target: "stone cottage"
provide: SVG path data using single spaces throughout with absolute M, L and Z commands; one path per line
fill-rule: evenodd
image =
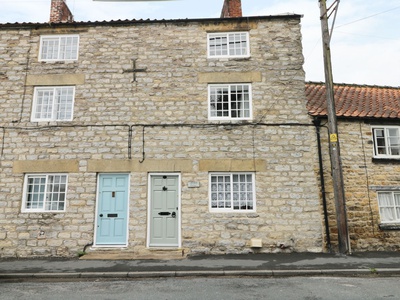
M 334 88 L 343 174 L 345 186 L 348 227 L 352 251 L 368 251 L 375 250 L 396 251 L 400 250 L 400 107 L 400 88 L 375 86 L 335 84 Z M 306 84 L 307 107 L 310 115 L 314 117 L 316 123 L 321 125 L 320 129 L 323 161 L 323 181 L 325 193 L 327 212 L 327 243 L 335 247 L 337 243 L 337 230 L 330 170 L 327 127 L 325 126 L 327 113 L 326 107 L 325 84 L 311 82 Z
M 0 24 L 0 257 L 73 256 L 84 250 L 91 253 L 113 251 L 139 255 L 159 250 L 183 253 L 243 253 L 291 251 L 323 251 L 323 231 L 318 184 L 313 165 L 317 157 L 315 128 L 306 110 L 305 85 L 299 15 L 244 17 L 229 9 L 230 4 L 240 0 L 226 0 L 222 18 L 173 20 L 148 20 L 75 22 L 66 8 L 52 9 L 51 23 Z M 65 4 L 63 0 L 52 0 L 53 6 Z

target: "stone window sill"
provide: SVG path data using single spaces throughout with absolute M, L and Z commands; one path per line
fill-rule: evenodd
M 373 163 L 391 164 L 400 164 L 400 159 L 388 158 L 381 158 L 373 157 L 372 160 Z
M 395 230 L 400 231 L 400 223 L 395 223 L 393 224 L 379 224 L 379 228 L 382 230 Z

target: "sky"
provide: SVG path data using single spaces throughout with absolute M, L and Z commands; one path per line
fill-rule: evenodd
M 332 65 L 334 82 L 338 83 L 400 87 L 400 0 L 342 0 L 339 5 L 331 42 Z M 224 0 L 191 0 L 132 2 L 102 2 L 90 0 L 66 0 L 72 12 L 76 21 L 92 21 L 136 19 L 168 19 L 219 18 Z M 264 16 L 288 13 L 300 14 L 304 16 L 301 21 L 302 26 L 303 50 L 305 61 L 304 67 L 307 81 L 324 82 L 324 76 L 321 25 L 319 15 L 319 0 L 242 0 L 243 16 Z M 0 23 L 31 22 L 49 22 L 50 0 L 0 0 Z M 329 7 L 335 0 L 327 0 Z M 334 20 L 332 14 L 330 21 Z

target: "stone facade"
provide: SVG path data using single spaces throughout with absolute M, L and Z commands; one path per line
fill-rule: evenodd
M 377 191 L 399 189 L 400 185 L 400 179 L 399 175 L 400 166 L 396 160 L 378 159 L 373 156 L 373 141 L 372 126 L 383 125 L 394 125 L 399 122 L 381 119 L 374 121 L 362 118 L 344 119 L 339 118 L 338 124 L 344 180 L 349 236 L 352 251 L 399 251 L 400 234 L 398 225 L 391 226 L 390 230 L 383 227 L 379 211 Z M 337 245 L 337 233 L 333 191 L 330 172 L 329 151 L 325 146 L 323 150 L 324 162 L 324 175 L 326 182 L 326 194 L 328 202 L 328 212 L 332 245 L 335 249 Z M 327 131 L 321 128 L 322 145 L 328 145 Z
M 190 253 L 239 253 L 293 251 L 323 251 L 322 222 L 318 186 L 313 163 L 317 160 L 315 130 L 305 108 L 304 77 L 299 15 L 271 17 L 253 17 L 233 20 L 225 19 L 154 21 L 66 23 L 53 25 L 43 24 L 5 24 L 0 26 L 0 144 L 1 148 L 0 197 L 0 257 L 73 256 L 95 241 L 98 174 L 109 173 L 130 174 L 128 242 L 124 250 L 136 253 L 148 251 L 149 173 L 180 174 L 180 248 Z M 255 212 L 209 212 L 209 172 L 255 172 L 256 208 Z M 252 85 L 253 119 L 248 121 L 208 121 L 208 84 L 245 82 Z M 68 186 L 65 212 L 23 212 L 24 174 L 68 173 Z M 35 86 L 75 86 L 73 121 L 30 122 Z M 251 56 L 247 58 L 207 58 L 207 32 L 249 31 Z M 79 34 L 79 56 L 77 61 L 47 62 L 38 60 L 41 35 Z M 262 248 L 251 247 L 251 239 L 261 240 Z M 128 71 L 134 68 L 142 70 L 135 72 Z

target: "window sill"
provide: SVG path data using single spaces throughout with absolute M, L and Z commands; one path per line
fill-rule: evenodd
M 400 158 L 383 158 L 373 157 L 372 160 L 373 163 L 390 164 L 400 164 Z
M 395 231 L 400 231 L 400 223 L 395 223 L 391 224 L 379 224 L 379 227 L 381 230 L 385 230 L 390 231 L 388 230 Z

